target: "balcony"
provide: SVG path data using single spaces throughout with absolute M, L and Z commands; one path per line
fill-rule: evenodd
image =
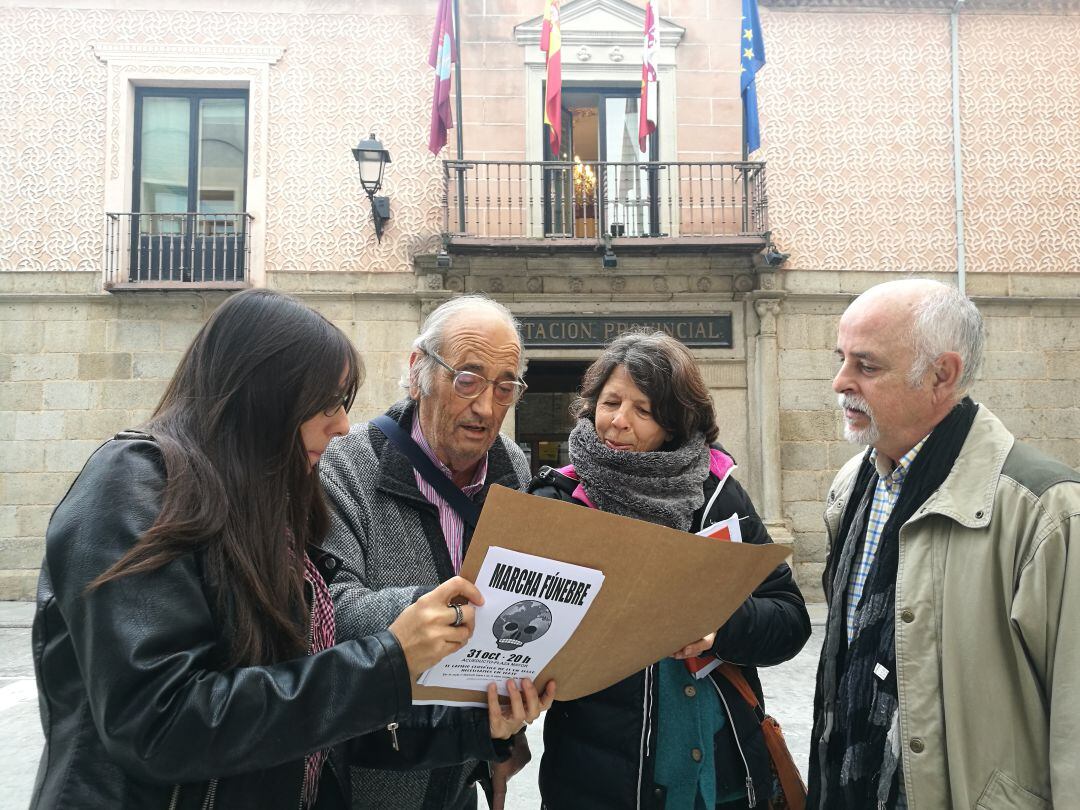
M 127 213 L 106 213 L 106 271 L 105 288 L 111 290 L 131 289 L 204 288 L 239 289 L 247 286 L 250 261 L 250 235 L 252 216 L 247 213 Z
M 616 250 L 655 249 L 758 251 L 766 245 L 768 226 L 764 162 L 534 162 L 453 160 L 444 162 L 443 230 L 455 252 L 516 249 L 595 250 L 608 243 Z

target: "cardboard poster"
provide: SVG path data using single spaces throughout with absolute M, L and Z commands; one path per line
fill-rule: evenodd
M 461 570 L 463 577 L 482 586 L 481 569 L 492 547 L 603 572 L 603 583 L 575 630 L 534 679 L 539 691 L 552 679 L 556 680 L 556 699 L 569 700 L 591 694 L 613 684 L 718 629 L 764 579 L 792 553 L 789 547 L 722 541 L 492 485 Z M 413 687 L 413 702 L 486 705 L 485 691 L 416 683 Z M 491 631 L 479 625 L 473 635 Z
M 494 680 L 503 695 L 507 694 L 506 679 L 536 678 L 574 633 L 599 591 L 604 579 L 601 571 L 493 546 L 488 549 L 476 581 L 486 603 L 476 609 L 475 632 L 467 645 L 421 675 L 419 684 L 482 691 Z

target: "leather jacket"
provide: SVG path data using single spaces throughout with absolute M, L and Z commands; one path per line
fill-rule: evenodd
M 156 520 L 166 476 L 159 447 L 144 434 L 126 433 L 96 450 L 50 519 L 31 639 L 45 741 L 30 810 L 50 808 L 209 808 L 291 810 L 299 809 L 305 756 L 392 723 L 411 706 L 410 678 L 403 651 L 389 630 L 342 643 L 317 654 L 270 665 L 224 669 L 228 630 L 217 618 L 198 554 L 184 555 L 154 571 L 126 576 L 88 592 L 87 585 L 119 559 Z M 324 771 L 317 807 L 333 806 L 342 800 L 329 768 Z M 339 561 L 314 548 L 308 551 L 324 576 L 331 579 Z

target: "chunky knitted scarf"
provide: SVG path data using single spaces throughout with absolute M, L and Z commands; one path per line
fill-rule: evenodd
M 597 435 L 593 421 L 582 418 L 569 436 L 569 455 L 587 495 L 602 511 L 646 521 L 682 530 L 689 530 L 693 513 L 704 504 L 703 483 L 709 474 L 710 452 L 702 434 L 698 433 L 674 450 L 645 452 L 618 451 L 608 448 Z
M 966 397 L 933 431 L 911 465 L 895 505 L 885 525 L 855 616 L 855 637 L 844 650 L 845 622 L 837 622 L 835 633 L 826 633 L 825 655 L 834 655 L 836 681 L 835 717 L 822 772 L 821 798 L 829 808 L 894 808 L 898 790 L 897 774 L 900 756 L 900 736 L 895 651 L 896 578 L 898 570 L 899 530 L 947 478 L 971 428 L 978 406 Z M 841 558 L 832 583 L 832 592 L 839 596 L 846 592 L 854 560 L 863 543 L 878 477 L 868 453 L 859 472 L 838 535 L 842 539 Z M 831 609 L 841 609 L 842 601 L 837 601 Z

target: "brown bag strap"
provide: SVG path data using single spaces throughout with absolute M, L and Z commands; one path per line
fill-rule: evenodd
M 759 701 L 742 672 L 736 665 L 728 662 L 723 662 L 717 668 L 738 691 L 743 698 L 752 708 L 757 709 L 759 706 Z
M 784 739 L 780 725 L 775 719 L 765 713 L 756 695 L 740 669 L 734 664 L 724 662 L 717 669 L 737 690 L 754 711 L 761 724 L 764 740 L 782 789 L 788 807 L 792 810 L 805 810 L 807 788 Z

